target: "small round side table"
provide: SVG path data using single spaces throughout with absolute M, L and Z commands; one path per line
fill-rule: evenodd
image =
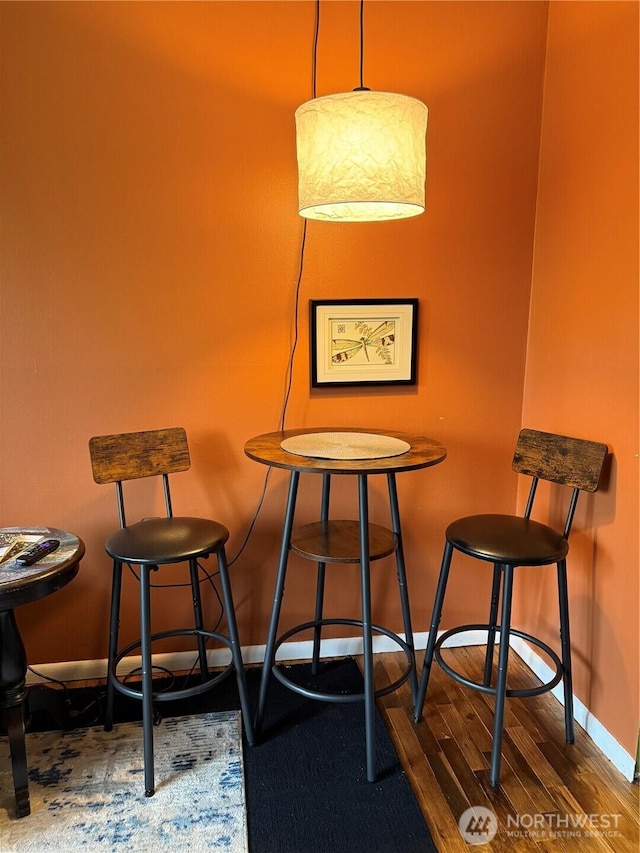
M 0 717 L 8 736 L 12 764 L 17 818 L 30 814 L 24 709 L 26 690 L 27 656 L 15 617 L 15 608 L 52 594 L 68 584 L 78 573 L 80 561 L 85 551 L 84 543 L 72 533 L 52 527 L 30 527 L 26 528 L 0 528 L 0 534 L 18 534 L 24 536 L 57 539 L 61 542 L 58 549 L 31 566 L 19 566 L 11 556 L 0 564 Z

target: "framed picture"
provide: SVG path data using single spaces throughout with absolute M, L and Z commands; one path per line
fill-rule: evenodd
M 355 299 L 351 300 L 310 300 L 311 387 L 371 385 L 410 385 L 416 383 L 416 359 L 418 299 Z

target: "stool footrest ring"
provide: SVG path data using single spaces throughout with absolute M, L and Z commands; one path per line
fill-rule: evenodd
M 301 686 L 290 679 L 274 664 L 272 671 L 273 675 L 285 686 L 297 693 L 307 698 L 336 703 L 347 703 L 365 700 L 365 693 L 353 693 L 343 694 L 322 692 Z M 408 680 L 415 668 L 415 658 L 413 649 L 400 637 L 388 629 L 372 623 L 371 630 L 386 636 L 398 645 L 405 654 L 407 660 L 407 664 L 401 676 L 394 682 L 378 689 L 374 694 L 376 698 L 392 693 Z M 362 620 L 335 618 L 309 621 L 296 626 L 280 636 L 275 643 L 274 654 L 281 645 L 292 636 L 306 630 L 329 625 L 347 625 L 363 628 Z
M 541 640 L 527 633 L 511 628 L 509 634 L 516 636 L 534 645 L 544 651 L 553 663 L 556 671 L 553 678 L 541 685 L 529 688 L 506 690 L 506 697 L 526 698 L 539 695 L 552 689 L 562 680 L 564 673 L 564 666 L 557 653 Z M 434 655 L 439 665 L 448 675 L 461 684 L 489 695 L 496 695 L 496 688 L 469 679 L 462 675 L 445 662 L 442 656 L 441 649 L 444 642 L 450 638 L 466 631 L 490 630 L 491 626 L 487 624 L 470 624 L 457 627 L 444 632 L 437 640 L 434 649 Z M 501 626 L 496 625 L 495 630 L 497 635 L 501 633 Z
M 196 696 L 206 692 L 212 689 L 226 678 L 235 667 L 231 661 L 228 666 L 205 681 L 189 687 L 178 690 L 168 690 L 164 692 L 153 692 L 152 697 L 153 702 L 175 701 Z M 118 691 L 127 697 L 138 700 L 142 700 L 143 696 L 142 690 L 130 686 L 123 682 L 117 675 L 117 667 L 121 660 L 136 648 L 140 648 L 142 642 L 138 639 L 121 650 L 116 656 L 112 670 L 108 674 L 109 680 Z M 184 636 L 200 636 L 210 639 L 214 639 L 230 649 L 232 644 L 230 639 L 224 635 L 217 632 L 189 628 L 173 630 L 152 634 L 150 638 L 151 642 L 171 637 Z

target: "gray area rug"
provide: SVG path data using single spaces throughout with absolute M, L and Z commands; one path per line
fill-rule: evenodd
M 31 815 L 18 820 L 14 816 L 13 786 L 7 738 L 0 738 L 0 852 L 41 853 L 45 851 L 138 853 L 142 851 L 216 851 L 220 853 L 248 853 L 248 843 L 241 724 L 238 710 L 164 719 L 154 731 L 156 793 L 151 799 L 144 796 L 141 723 L 120 723 L 107 733 L 101 727 L 27 734 Z

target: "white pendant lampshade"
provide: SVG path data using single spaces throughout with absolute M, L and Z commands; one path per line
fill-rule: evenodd
M 425 210 L 426 147 L 427 108 L 421 101 L 405 95 L 366 90 L 357 90 L 313 99 L 301 105 L 295 112 L 299 182 L 299 214 L 307 218 L 348 222 L 399 219 L 416 216 Z

